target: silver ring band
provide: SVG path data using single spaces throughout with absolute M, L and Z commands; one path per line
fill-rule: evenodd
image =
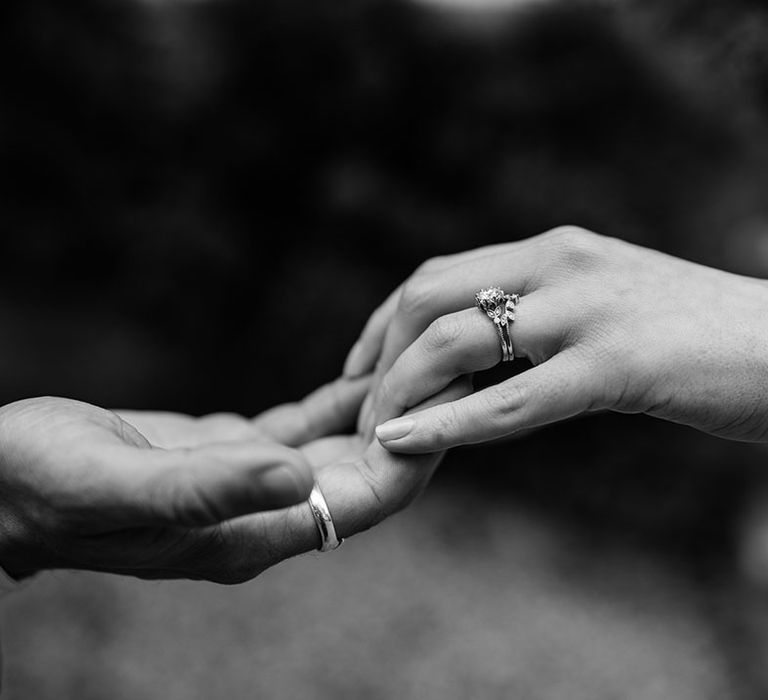
M 512 361 L 515 356 L 510 330 L 510 324 L 515 320 L 515 313 L 521 297 L 517 294 L 507 294 L 497 286 L 479 290 L 475 295 L 476 305 L 482 311 L 492 320 L 499 336 L 502 352 L 502 362 Z
M 514 351 L 509 330 L 509 323 L 503 324 L 494 324 L 498 332 L 502 349 L 502 362 L 507 362 L 514 359 Z
M 309 505 L 318 530 L 320 535 L 321 543 L 317 550 L 324 552 L 337 549 L 344 540 L 337 537 L 333 521 L 326 501 L 317 483 L 316 482 L 307 501 Z

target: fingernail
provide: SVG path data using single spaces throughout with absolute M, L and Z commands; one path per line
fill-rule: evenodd
M 376 427 L 375 432 L 380 441 L 385 442 L 400 439 L 408 435 L 411 431 L 414 425 L 414 421 L 410 418 L 398 418 L 384 423 Z
M 362 365 L 363 356 L 363 347 L 359 341 L 354 344 L 347 357 L 344 366 L 343 375 L 348 378 L 354 378 L 363 374 L 366 368 Z
M 271 468 L 261 474 L 259 480 L 261 488 L 265 491 L 275 495 L 278 495 L 294 502 L 301 500 L 307 496 L 308 490 L 304 479 L 292 467 L 282 464 Z

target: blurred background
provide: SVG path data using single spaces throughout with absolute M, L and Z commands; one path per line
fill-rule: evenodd
M 273 404 L 297 398 L 336 376 L 368 313 L 426 257 L 522 238 L 568 222 L 740 273 L 768 277 L 768 7 L 755 0 L 616 0 L 603 2 L 482 0 L 80 0 L 4 0 L 0 13 L 0 403 L 41 394 L 61 395 L 112 407 L 254 414 Z M 506 698 L 542 700 L 765 698 L 768 690 L 768 485 L 765 449 L 718 440 L 642 417 L 605 415 L 569 422 L 507 445 L 455 451 L 419 504 L 329 556 L 306 555 L 236 588 L 62 572 L 42 575 L 3 603 L 4 698 Z M 312 323 L 312 354 L 295 353 L 296 326 L 285 320 L 286 304 L 299 305 Z M 717 299 L 703 299 L 716 323 Z

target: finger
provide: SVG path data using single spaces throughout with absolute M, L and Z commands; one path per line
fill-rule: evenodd
M 318 479 L 335 520 L 337 532 L 342 536 L 347 536 L 371 527 L 408 504 L 421 492 L 442 458 L 443 453 L 418 455 L 419 459 L 413 459 L 417 455 L 391 455 L 375 439 L 368 447 L 363 456 L 352 463 L 353 469 L 347 472 L 346 465 L 335 465 L 322 471 Z M 473 388 L 470 377 L 462 377 L 450 384 L 440 392 L 412 410 L 417 411 L 459 399 L 470 394 Z
M 353 378 L 369 373 L 373 370 L 387 327 L 397 308 L 402 286 L 398 286 L 387 298 L 371 315 L 364 328 L 360 337 L 350 350 L 344 364 L 343 375 L 348 378 Z
M 380 307 L 372 314 L 359 339 L 350 351 L 345 364 L 344 375 L 349 377 L 372 372 L 381 353 L 385 336 L 398 308 L 404 285 L 400 285 L 394 290 Z M 434 258 L 428 261 L 417 270 L 414 276 L 428 272 L 437 272 L 472 259 L 497 255 L 509 247 L 508 243 L 487 246 L 473 250 Z
M 278 406 L 271 409 L 253 419 L 249 419 L 234 413 L 217 413 L 199 417 L 170 412 L 159 412 L 120 410 L 115 413 L 133 426 L 154 446 L 166 448 L 193 447 L 215 442 L 254 440 L 267 438 L 286 444 L 296 445 L 318 437 L 340 431 L 352 425 L 369 384 L 369 379 L 362 378 L 355 380 L 338 380 L 317 390 L 300 402 Z
M 475 309 L 468 309 L 438 318 L 400 355 L 372 395 L 372 414 L 377 424 L 402 415 L 405 411 L 437 393 L 458 377 L 487 369 L 499 363 L 502 358 L 501 344 L 493 322 Z
M 558 354 L 548 361 L 503 382 L 456 401 L 450 402 L 389 421 L 377 427 L 376 432 L 380 441 L 388 450 L 406 453 L 420 453 L 446 449 L 459 445 L 488 441 L 507 436 L 517 431 L 569 418 L 597 406 L 599 402 L 599 379 L 573 348 Z
M 205 526 L 257 511 L 283 508 L 306 499 L 314 481 L 311 468 L 299 452 L 273 443 L 241 442 L 215 444 L 189 449 L 140 449 L 123 446 L 105 447 L 97 460 L 110 466 L 105 478 L 107 482 L 98 505 L 102 511 L 107 510 L 115 520 L 129 524 L 172 524 L 190 526 Z
M 194 447 L 215 442 L 254 440 L 264 437 L 251 420 L 233 413 L 217 413 L 199 417 L 170 412 L 164 412 L 120 410 L 116 412 L 121 418 L 134 427 L 154 446 L 168 449 L 184 447 Z
M 475 293 L 482 287 L 499 286 L 509 293 L 518 293 L 522 295 L 531 290 L 535 271 L 538 266 L 536 248 L 532 239 L 505 245 L 502 252 L 496 247 L 474 251 L 475 255 L 458 261 L 440 270 L 416 277 L 404 287 L 397 312 L 389 325 L 377 368 L 377 374 L 379 378 L 388 370 L 402 351 L 435 319 L 446 314 L 475 306 Z
M 273 440 L 289 446 L 298 446 L 321 437 L 338 433 L 352 427 L 361 405 L 370 385 L 370 377 L 353 379 L 341 378 L 318 389 L 297 403 L 281 405 L 269 410 L 253 419 L 253 424 L 259 431 Z
M 518 242 L 483 248 L 452 259 L 450 263 L 435 270 L 415 276 L 404 285 L 397 311 L 389 325 L 373 377 L 374 390 L 399 355 L 437 318 L 446 314 L 474 306 L 474 295 L 481 287 L 500 286 L 509 292 L 523 294 L 534 288 L 538 273 L 541 242 L 536 238 Z M 369 411 L 361 416 L 364 435 L 372 434 L 374 423 L 373 411 Z M 520 356 L 529 356 L 522 347 Z
M 473 308 L 446 315 L 435 320 L 397 359 L 379 384 L 372 391 L 371 409 L 364 435 L 372 437 L 375 426 L 399 415 L 438 391 L 458 376 L 488 369 L 502 361 L 502 348 L 498 330 L 494 322 L 481 310 Z M 508 325 L 515 355 L 535 355 L 540 363 L 563 348 L 569 337 L 562 332 L 569 327 L 569 308 L 553 303 L 549 291 L 534 291 L 521 299 L 517 307 L 515 320 Z
M 407 343 L 388 340 L 389 336 L 399 337 L 400 333 L 391 327 L 401 307 L 404 285 L 400 285 L 374 313 L 371 317 L 359 340 L 350 352 L 345 365 L 345 374 L 361 371 L 374 372 L 373 386 L 377 386 L 381 378 L 392 363 L 388 358 L 399 346 L 406 347 Z M 456 254 L 431 259 L 417 270 L 410 280 L 419 279 L 430 273 L 434 274 L 451 268 L 461 263 L 476 259 L 497 255 L 504 249 L 508 248 L 508 244 L 498 244 Z M 365 435 L 371 435 L 373 428 L 372 402 L 366 398 L 358 419 L 358 432 Z M 412 298 L 413 280 L 408 285 L 408 298 Z M 388 344 L 393 348 L 388 352 L 384 351 Z

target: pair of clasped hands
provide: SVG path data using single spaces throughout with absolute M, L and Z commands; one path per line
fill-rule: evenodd
M 340 538 L 368 528 L 409 503 L 424 488 L 446 448 L 487 441 L 591 411 L 645 413 L 730 439 L 768 441 L 768 283 L 684 261 L 573 227 L 564 227 L 524 241 L 428 260 L 374 312 L 346 360 L 344 376 L 297 403 L 278 406 L 252 419 L 220 413 L 198 418 L 169 413 L 108 410 L 61 398 L 34 398 L 0 408 L 0 565 L 18 579 L 49 568 L 78 568 L 156 578 L 193 578 L 228 583 L 246 581 L 282 559 L 319 547 L 319 534 L 306 500 L 316 480 L 324 494 Z M 493 322 L 473 305 L 476 290 L 494 285 L 522 296 L 511 331 L 515 355 L 529 359 L 533 367 L 481 390 L 473 390 L 472 375 L 499 363 L 502 349 Z M 344 434 L 357 422 L 357 434 Z

